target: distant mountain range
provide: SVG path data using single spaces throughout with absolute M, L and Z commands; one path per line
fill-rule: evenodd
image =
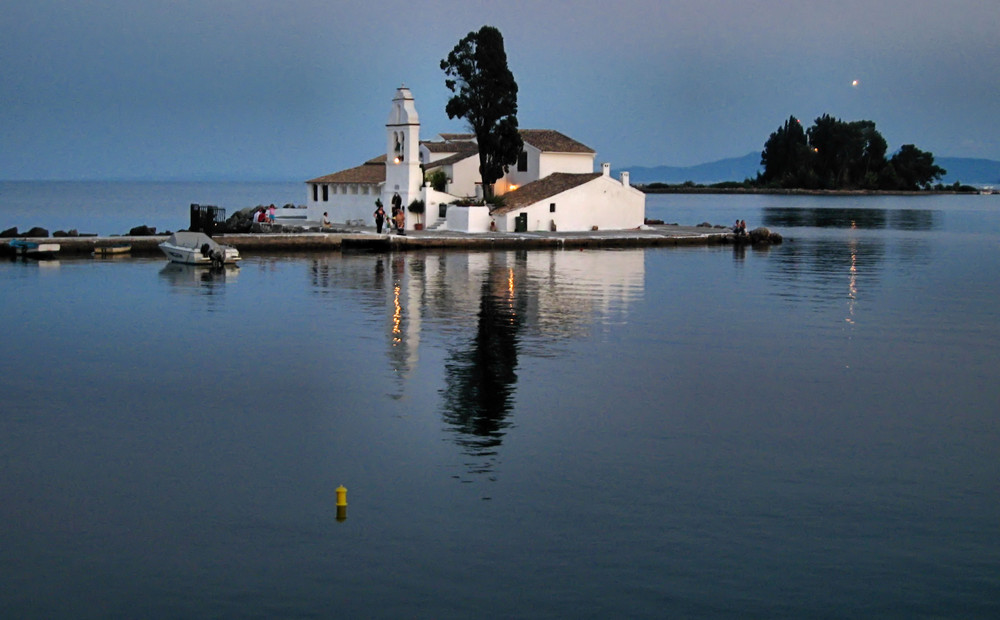
M 645 184 L 657 182 L 672 184 L 681 184 L 689 181 L 699 184 L 711 184 L 729 181 L 741 182 L 747 178 L 756 178 L 757 173 L 762 170 L 760 163 L 760 152 L 752 152 L 740 157 L 723 159 L 716 161 L 687 167 L 665 166 L 646 167 L 640 166 L 624 168 L 630 172 L 631 183 Z M 942 157 L 936 157 L 934 162 L 948 172 L 940 181 L 945 184 L 952 184 L 957 181 L 964 184 L 1000 186 L 1000 161 L 985 159 Z
M 622 169 L 630 171 L 630 183 L 646 184 L 656 182 L 672 184 L 678 184 L 690 181 L 700 184 L 709 184 L 727 181 L 742 181 L 747 178 L 755 178 L 760 169 L 760 152 L 753 152 L 741 157 L 731 158 L 686 167 L 666 166 L 645 167 L 639 166 L 630 167 Z

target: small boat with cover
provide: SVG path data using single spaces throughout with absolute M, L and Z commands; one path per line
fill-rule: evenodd
M 160 249 L 171 261 L 184 264 L 213 266 L 220 267 L 225 264 L 236 264 L 241 258 L 237 249 L 230 246 L 221 245 L 204 233 L 181 231 L 172 234 L 169 239 L 159 244 Z
M 9 247 L 13 249 L 15 255 L 27 258 L 42 259 L 46 259 L 53 258 L 59 251 L 61 246 L 57 243 L 42 243 L 20 239 L 15 239 L 9 242 Z

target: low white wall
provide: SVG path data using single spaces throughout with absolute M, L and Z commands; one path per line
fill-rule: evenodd
M 480 233 L 488 231 L 491 220 L 488 207 L 484 206 L 463 206 L 449 205 L 447 212 L 446 220 L 448 230 L 454 231 Z
M 276 223 L 291 225 L 303 225 L 309 221 L 309 209 L 306 207 L 301 208 L 297 207 L 293 208 L 287 208 L 281 207 L 275 209 L 275 219 Z M 317 220 L 310 220 L 314 222 Z
M 447 205 L 459 197 L 446 193 L 437 191 L 428 185 L 423 188 L 422 197 L 425 204 L 425 213 L 422 215 L 424 226 L 427 227 L 438 222 L 441 204 Z M 438 228 L 446 228 L 447 224 L 444 220 Z M 455 207 L 448 207 L 449 210 Z

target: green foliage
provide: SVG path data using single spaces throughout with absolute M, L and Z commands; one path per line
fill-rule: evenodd
M 458 206 L 490 206 L 494 208 L 501 207 L 506 204 L 506 195 L 494 195 L 481 199 L 467 197 L 456 199 L 451 204 Z
M 900 189 L 914 190 L 919 189 L 929 189 L 933 181 L 946 174 L 946 170 L 935 165 L 932 153 L 922 151 L 911 144 L 901 146 L 899 151 L 891 158 L 890 163 L 894 169 L 895 175 Z
M 479 149 L 480 173 L 485 195 L 492 196 L 494 184 L 515 162 L 524 145 L 518 131 L 517 110 L 517 85 L 508 67 L 502 34 L 495 27 L 484 26 L 477 32 L 471 32 L 461 40 L 440 64 L 447 77 L 445 84 L 448 89 L 456 93 L 446 104 L 446 112 L 450 118 L 465 118 L 476 137 Z
M 445 172 L 439 169 L 426 175 L 425 180 L 429 182 L 434 190 L 440 192 L 445 192 L 447 185 L 447 176 Z
M 761 165 L 764 166 L 764 171 L 760 178 L 761 184 L 766 186 L 787 187 L 795 186 L 799 187 L 808 186 L 812 184 L 811 171 L 814 152 L 809 147 L 806 135 L 799 120 L 791 115 L 785 123 L 769 136 L 761 156 Z
M 711 184 L 709 187 L 716 189 L 744 189 L 752 186 L 752 182 L 748 179 L 746 179 L 742 182 L 732 181 L 728 181 Z
M 423 200 L 419 199 L 415 199 L 408 205 L 407 209 L 412 213 L 417 214 L 421 214 L 425 212 L 425 204 Z
M 814 154 L 813 170 L 818 178 L 819 186 L 824 189 L 876 189 L 879 181 L 879 174 L 886 165 L 885 155 L 888 144 L 875 128 L 875 123 L 871 121 L 845 122 L 823 114 L 807 132 L 810 146 Z
M 765 145 L 761 161 L 764 170 L 755 181 L 755 185 L 762 187 L 816 189 L 883 189 L 887 190 L 929 188 L 932 181 L 946 172 L 933 164 L 933 155 L 920 151 L 911 145 L 906 145 L 890 160 L 886 160 L 887 142 L 877 130 L 874 122 L 866 120 L 846 122 L 826 114 L 815 120 L 814 125 L 805 130 L 793 115 L 770 136 Z

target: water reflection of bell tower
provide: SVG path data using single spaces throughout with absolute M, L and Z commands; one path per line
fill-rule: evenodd
M 418 198 L 423 179 L 419 158 L 419 120 L 411 91 L 402 85 L 395 93 L 386 127 L 387 147 L 386 156 L 386 181 L 383 188 L 382 201 L 388 207 L 395 192 L 400 195 L 404 208 L 413 200 Z

